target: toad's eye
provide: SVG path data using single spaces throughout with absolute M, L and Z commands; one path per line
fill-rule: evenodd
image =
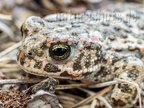
M 23 37 L 23 26 L 21 26 L 20 31 L 20 32 Z
M 61 44 L 56 44 L 52 45 L 49 49 L 49 53 L 50 57 L 56 60 L 58 60 L 58 61 L 67 59 L 70 55 L 71 51 L 71 49 L 69 45 L 63 44 L 59 43 Z

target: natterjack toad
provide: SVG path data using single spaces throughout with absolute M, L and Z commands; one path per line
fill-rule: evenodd
M 138 91 L 141 90 L 140 84 L 142 83 L 144 68 L 143 62 L 144 62 L 143 56 L 144 52 L 144 23 L 144 9 L 140 6 L 130 5 L 129 9 L 128 7 L 129 5 L 123 5 L 124 8 L 116 8 L 115 10 L 109 9 L 109 11 L 98 11 L 94 12 L 90 11 L 77 15 L 67 14 L 55 14 L 47 16 L 43 19 L 39 17 L 33 16 L 28 18 L 24 23 L 21 30 L 23 36 L 22 45 L 17 56 L 17 60 L 20 65 L 26 72 L 40 76 L 45 76 L 49 77 L 65 79 L 74 80 L 83 80 L 101 83 L 119 79 L 120 82 L 114 86 L 113 90 L 108 93 L 105 97 L 109 100 L 106 100 L 115 108 L 128 108 L 133 106 L 136 102 L 139 97 L 138 95 Z

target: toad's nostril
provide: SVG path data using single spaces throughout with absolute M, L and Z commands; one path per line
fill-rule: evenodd
M 30 52 L 29 51 L 28 55 L 32 56 L 32 53 Z

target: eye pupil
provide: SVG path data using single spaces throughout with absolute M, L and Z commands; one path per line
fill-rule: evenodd
M 67 49 L 62 48 L 58 48 L 54 50 L 53 49 L 53 53 L 58 56 L 61 56 L 67 52 Z
M 71 49 L 69 45 L 63 44 L 59 43 L 61 44 L 56 44 L 52 45 L 49 49 L 49 53 L 50 57 L 56 60 L 63 60 L 67 59 L 70 55 Z

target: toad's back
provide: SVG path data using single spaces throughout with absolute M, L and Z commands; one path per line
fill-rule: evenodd
M 86 11 L 85 13 L 77 15 L 67 14 L 57 14 L 46 16 L 44 20 L 38 17 L 29 17 L 23 25 L 22 28 L 23 40 L 23 44 L 18 55 L 18 61 L 22 68 L 28 72 L 36 75 L 43 76 L 52 76 L 57 78 L 72 79 L 85 79 L 93 81 L 99 81 L 101 75 L 99 75 L 99 78 L 94 78 L 101 69 L 101 67 L 110 67 L 114 64 L 111 61 L 115 62 L 127 56 L 131 55 L 139 58 L 143 60 L 144 44 L 144 21 L 143 17 L 144 13 L 144 9 L 141 5 L 136 5 L 130 4 L 132 5 L 124 4 L 122 10 L 120 6 L 114 7 L 108 11 Z M 107 78 L 103 75 L 104 80 L 108 80 L 114 77 L 113 73 L 107 73 L 108 77 Z

